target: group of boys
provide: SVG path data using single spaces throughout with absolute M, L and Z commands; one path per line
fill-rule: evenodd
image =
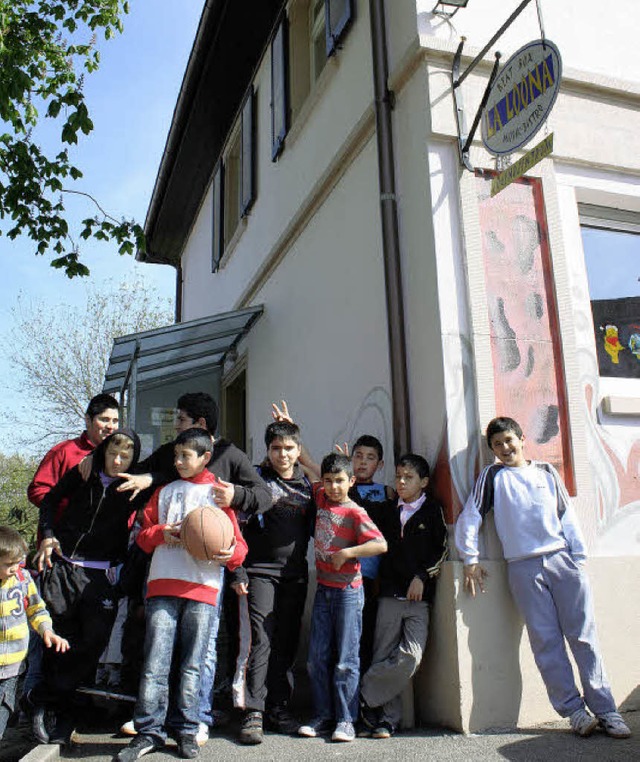
M 134 432 L 109 429 L 82 464 L 70 467 L 40 502 L 41 545 L 35 561 L 42 572 L 41 589 L 58 635 L 53 634 L 47 612 L 26 571 L 17 571 L 18 547 L 5 548 L 0 532 L 0 615 L 6 616 L 4 599 L 16 601 L 23 614 L 12 661 L 0 652 L 0 701 L 12 710 L 16 690 L 4 681 L 16 676 L 24 656 L 27 618 L 46 643 L 42 676 L 23 696 L 41 740 L 68 742 L 73 725 L 73 694 L 95 668 L 115 615 L 115 570 L 127 556 L 128 533 L 137 509 L 144 507 L 137 545 L 152 556 L 146 587 L 146 629 L 143 665 L 134 716 L 135 739 L 116 756 L 117 762 L 129 762 L 164 746 L 169 735 L 175 738 L 181 758 L 195 758 L 212 724 L 213 683 L 222 585 L 236 593 L 250 624 L 250 649 L 238 656 L 234 698 L 242 713 L 239 742 L 253 745 L 263 741 L 263 723 L 277 732 L 309 737 L 330 734 L 333 741 L 352 741 L 356 734 L 388 739 L 400 726 L 402 693 L 419 666 L 425 647 L 436 580 L 448 552 L 443 509 L 429 491 L 429 465 L 423 457 L 408 453 L 396 463 L 396 493 L 373 479 L 383 465 L 381 444 L 375 437 L 363 436 L 353 446 L 351 458 L 345 450 L 325 456 L 319 467 L 302 447 L 300 433 L 284 403 L 273 408 L 274 420 L 265 431 L 266 459 L 254 469 L 242 451 L 215 437 L 218 410 L 209 395 L 196 393 L 178 399 L 177 438 L 138 465 L 139 441 Z M 492 507 L 508 564 L 509 583 L 526 624 L 534 654 L 553 705 L 579 735 L 588 736 L 599 724 L 609 735 L 623 739 L 630 733 L 614 705 L 597 647 L 589 589 L 583 569 L 584 546 L 564 485 L 551 465 L 524 459 L 524 435 L 515 420 L 500 417 L 490 423 L 486 439 L 498 462 L 482 472 L 456 526 L 456 544 L 464 563 L 465 584 L 473 595 L 484 588 L 485 571 L 478 563 L 478 535 L 483 518 Z M 180 542 L 180 523 L 193 508 L 203 505 L 220 507 L 232 521 L 235 541 L 210 562 L 195 560 Z M 291 708 L 291 673 L 298 648 L 308 584 L 307 545 L 313 536 L 317 583 L 312 613 L 308 665 L 314 708 L 312 721 L 300 725 Z M 563 643 L 566 636 L 576 659 L 586 698 L 577 691 Z M 22 584 L 29 589 L 23 598 L 9 592 Z

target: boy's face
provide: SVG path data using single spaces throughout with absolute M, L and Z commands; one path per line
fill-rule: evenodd
M 379 458 L 377 450 L 373 447 L 359 445 L 353 450 L 352 457 L 352 465 L 357 483 L 371 483 L 375 472 L 384 466 L 384 462 Z
M 132 462 L 134 450 L 132 442 L 122 444 L 118 445 L 111 441 L 107 446 L 105 453 L 105 463 L 104 470 L 107 476 L 114 477 L 121 473 L 126 473 Z
M 490 444 L 490 448 L 500 462 L 509 467 L 521 467 L 527 464 L 524 454 L 524 434 L 521 439 L 512 431 L 505 431 L 493 435 Z
M 16 576 L 19 566 L 23 559 L 22 555 L 16 559 L 13 559 L 7 555 L 0 557 L 0 582 L 3 582 L 15 576 Z
M 102 442 L 105 438 L 117 430 L 119 421 L 119 412 L 117 408 L 109 408 L 91 418 L 85 415 L 85 422 L 88 439 L 96 446 Z
M 174 449 L 175 456 L 174 461 L 176 469 L 182 479 L 192 478 L 203 471 L 211 458 L 211 452 L 205 452 L 200 456 L 195 449 L 181 445 L 176 445 Z
M 293 473 L 294 467 L 300 455 L 301 448 L 292 438 L 286 437 L 276 437 L 269 445 L 267 452 L 268 458 L 273 468 L 278 474 L 284 478 L 290 478 Z
M 191 428 L 201 428 L 206 430 L 206 426 L 203 417 L 196 420 L 191 417 L 185 410 L 178 409 L 176 414 L 175 423 L 175 428 L 177 435 Z
M 345 471 L 341 471 L 337 473 L 328 473 L 322 475 L 322 482 L 327 498 L 332 502 L 340 504 L 345 503 L 348 499 L 348 492 L 355 482 L 355 476 L 349 477 Z
M 406 466 L 398 466 L 396 470 L 396 477 L 395 481 L 396 491 L 399 497 L 406 503 L 411 503 L 418 499 L 429 483 L 429 477 L 421 478 L 414 468 Z

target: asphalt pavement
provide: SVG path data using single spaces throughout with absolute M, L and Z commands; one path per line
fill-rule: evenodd
M 514 762 L 556 762 L 563 761 L 632 762 L 640 759 L 640 712 L 628 712 L 624 716 L 633 733 L 629 740 L 614 740 L 597 731 L 590 738 L 582 739 L 570 732 L 566 721 L 513 731 L 465 735 L 435 728 L 400 733 L 388 740 L 360 739 L 350 743 L 332 743 L 325 739 L 308 739 L 288 737 L 267 733 L 262 744 L 255 746 L 243 746 L 237 743 L 232 728 L 215 734 L 202 749 L 199 758 L 200 762 L 230 762 L 235 760 L 269 762 L 305 762 L 309 760 L 346 760 L 358 762 L 430 760 L 448 762 L 482 762 L 486 760 L 510 760 Z M 39 747 L 30 753 L 27 762 L 42 762 L 60 758 L 97 762 L 109 761 L 129 740 L 106 733 L 82 732 L 77 734 L 74 748 L 57 754 L 57 747 Z M 164 750 L 145 757 L 150 762 L 170 762 L 178 759 L 175 745 L 171 744 Z M 7 756 L 6 750 L 0 756 L 3 762 L 14 762 L 25 757 Z

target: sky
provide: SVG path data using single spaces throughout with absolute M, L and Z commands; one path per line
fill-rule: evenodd
M 85 79 L 85 95 L 95 130 L 88 136 L 81 136 L 79 146 L 73 149 L 72 159 L 85 175 L 76 187 L 95 196 L 113 217 L 132 217 L 142 224 L 147 210 L 181 84 L 205 0 L 134 0 L 130 5 L 130 13 L 124 17 L 124 32 L 110 41 L 98 40 L 101 57 L 100 69 Z M 32 242 L 27 238 L 11 241 L 3 235 L 0 239 L 2 274 L 0 281 L 0 329 L 4 340 L 0 346 L 0 381 L 5 405 L 16 410 L 23 405 L 22 380 L 15 377 L 7 358 L 6 342 L 11 323 L 11 308 L 20 292 L 42 301 L 52 309 L 64 309 L 66 305 L 81 305 L 86 300 L 86 283 L 98 283 L 107 278 L 119 283 L 140 273 L 160 295 L 174 297 L 175 270 L 167 266 L 138 264 L 132 257 L 120 257 L 115 246 L 103 243 L 82 243 L 82 259 L 91 271 L 90 277 L 69 279 L 62 272 L 49 267 L 50 256 L 36 257 Z M 79 201 L 71 205 L 72 215 L 79 220 L 96 213 L 89 202 Z M 11 452 L 8 422 L 0 415 L 0 451 Z

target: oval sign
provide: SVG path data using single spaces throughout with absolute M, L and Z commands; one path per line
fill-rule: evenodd
M 482 118 L 482 142 L 490 153 L 497 155 L 509 154 L 529 142 L 543 125 L 555 102 L 561 84 L 562 66 L 560 53 L 556 45 L 548 40 L 537 40 L 526 45 L 513 54 L 500 70 L 492 87 Z

